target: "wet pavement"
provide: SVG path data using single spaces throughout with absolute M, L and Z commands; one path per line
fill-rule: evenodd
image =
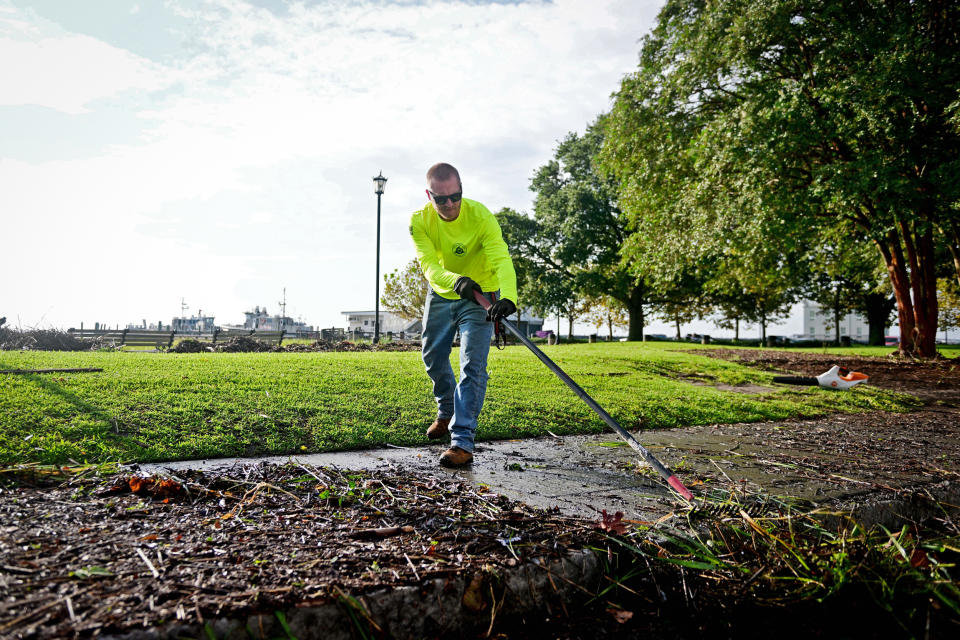
M 635 432 L 637 439 L 676 474 L 696 496 L 735 495 L 741 497 L 777 497 L 815 507 L 848 508 L 924 492 L 940 500 L 957 501 L 957 481 L 960 477 L 960 409 L 953 407 L 931 407 L 912 413 L 840 414 L 817 419 L 702 426 Z M 149 472 L 190 468 L 206 470 L 253 462 L 295 462 L 348 469 L 400 469 L 406 472 L 451 474 L 528 504 L 592 519 L 602 510 L 623 512 L 625 518 L 649 522 L 677 509 L 678 498 L 658 475 L 613 433 L 600 435 L 555 437 L 478 443 L 473 465 L 461 470 L 445 470 L 436 463 L 445 445 L 434 444 L 416 448 L 395 447 L 357 451 L 250 459 L 224 459 L 185 461 L 140 466 Z

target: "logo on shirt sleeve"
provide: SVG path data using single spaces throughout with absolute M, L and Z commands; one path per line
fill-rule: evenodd
M 455 243 L 453 246 L 453 253 L 458 256 L 463 256 L 466 252 L 466 248 L 463 244 L 459 243 Z

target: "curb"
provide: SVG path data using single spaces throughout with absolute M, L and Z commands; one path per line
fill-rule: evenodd
M 433 637 L 454 634 L 459 638 L 470 629 L 490 630 L 498 617 L 547 611 L 596 592 L 602 575 L 600 556 L 589 550 L 581 550 L 544 563 L 538 559 L 528 561 L 499 575 L 482 573 L 428 581 L 420 585 L 376 590 L 356 597 L 343 592 L 319 604 L 311 603 L 278 612 L 256 614 L 245 618 L 219 618 L 200 624 L 169 624 L 161 627 L 100 636 L 110 640 L 167 640 L 223 638 L 227 640 L 279 638 L 344 640 L 371 635 L 402 639 Z

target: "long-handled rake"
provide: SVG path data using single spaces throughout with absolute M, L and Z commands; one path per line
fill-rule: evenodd
M 668 468 L 659 461 L 628 432 L 622 427 L 594 400 L 554 362 L 526 337 L 510 322 L 506 320 L 501 320 L 502 324 L 528 348 L 576 394 L 592 409 L 632 448 L 638 452 L 648 464 L 652 467 L 666 480 L 669 485 L 688 501 L 693 501 L 693 495 Z M 475 290 L 476 301 L 486 310 L 492 305 L 480 292 Z

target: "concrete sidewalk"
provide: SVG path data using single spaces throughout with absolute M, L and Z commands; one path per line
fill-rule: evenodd
M 870 522 L 897 522 L 898 516 L 919 517 L 917 502 L 925 495 L 940 501 L 960 503 L 960 409 L 932 407 L 909 414 L 870 413 L 850 415 L 840 414 L 818 419 L 703 426 L 636 432 L 637 439 L 665 464 L 698 496 L 732 492 L 797 500 L 807 505 L 854 511 Z M 146 473 L 187 468 L 210 470 L 239 464 L 266 461 L 281 463 L 291 460 L 312 465 L 357 469 L 396 469 L 404 472 L 452 474 L 506 496 L 542 508 L 556 508 L 565 514 L 595 519 L 600 510 L 622 511 L 627 519 L 652 521 L 677 509 L 679 501 L 662 479 L 614 434 L 592 435 L 478 443 L 473 466 L 456 472 L 439 467 L 437 460 L 445 445 L 432 445 L 416 448 L 390 448 L 285 457 L 203 460 L 141 465 Z

